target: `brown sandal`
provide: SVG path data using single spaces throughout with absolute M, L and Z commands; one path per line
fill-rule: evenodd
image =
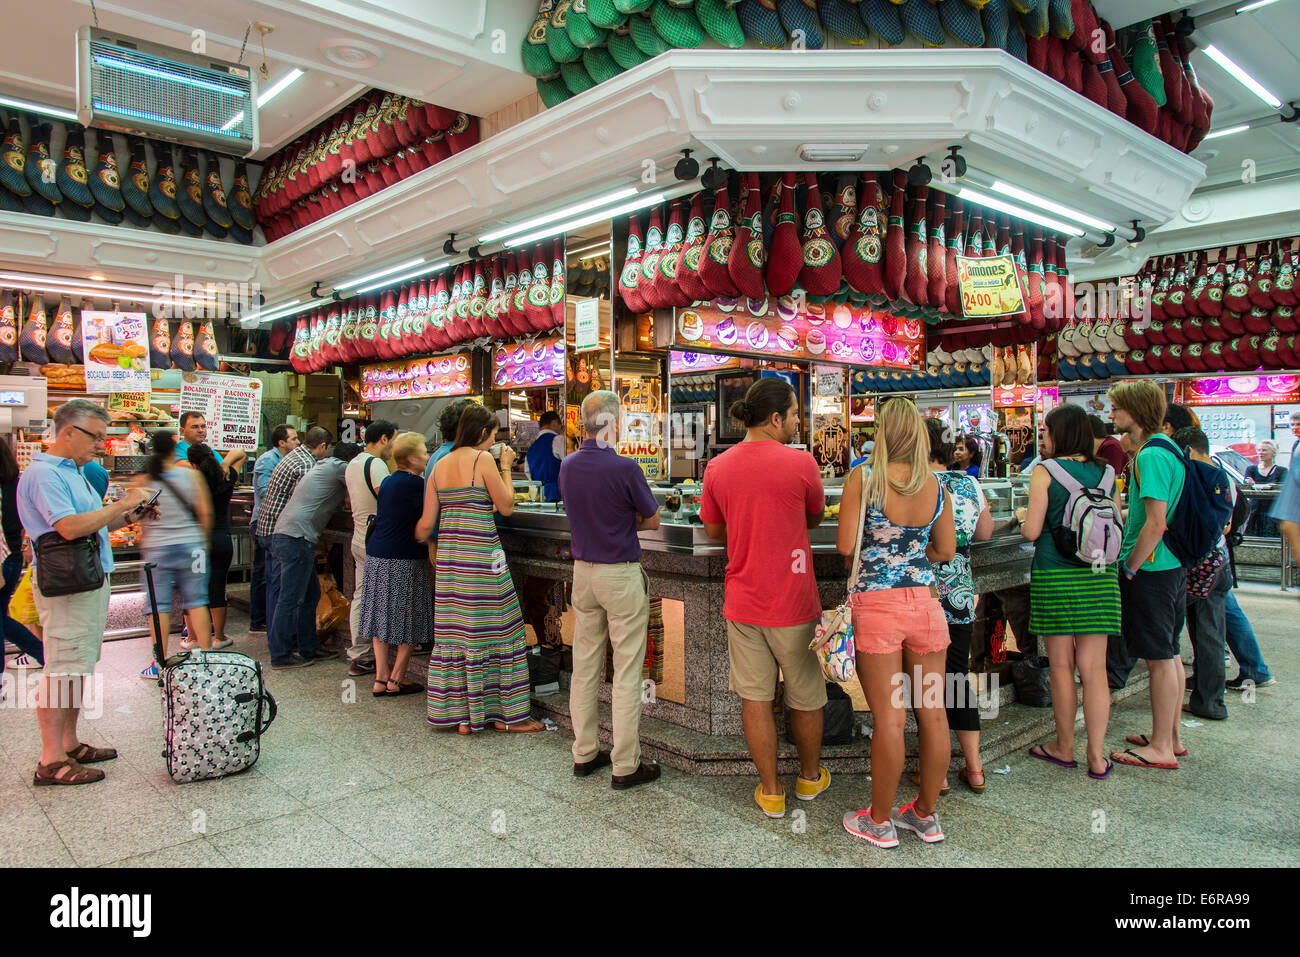
M 91 764 L 115 759 L 119 755 L 115 748 L 98 748 L 82 743 L 71 751 L 66 752 L 68 757 L 80 764 Z
M 958 774 L 960 780 L 964 782 L 971 791 L 977 794 L 982 794 L 985 790 L 985 782 L 983 781 L 978 785 L 974 784 L 971 778 L 978 775 L 983 779 L 985 776 L 983 771 L 973 772 L 964 767 Z
M 909 775 L 912 783 L 918 786 L 920 785 L 920 777 L 919 773 L 913 773 Z M 951 789 L 950 785 L 944 784 L 939 791 L 940 796 L 945 796 L 949 794 Z
M 524 733 L 541 731 L 545 730 L 545 725 L 534 719 L 530 719 L 526 722 L 520 722 L 513 724 L 507 725 L 501 722 L 493 722 L 494 731 L 505 733 Z
M 106 776 L 102 770 L 83 767 L 74 760 L 65 760 L 46 765 L 38 764 L 33 780 L 34 786 L 67 785 L 81 785 L 101 781 Z

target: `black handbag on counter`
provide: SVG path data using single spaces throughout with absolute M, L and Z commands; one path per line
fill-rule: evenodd
M 55 530 L 39 536 L 35 544 L 37 563 L 37 586 L 44 597 L 57 597 L 95 591 L 103 585 L 105 577 L 100 558 L 100 546 L 97 533 L 70 540 L 66 539 Z

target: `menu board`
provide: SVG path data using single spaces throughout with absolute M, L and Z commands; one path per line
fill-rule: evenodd
M 659 479 L 662 456 L 661 447 L 656 443 L 648 441 L 623 441 L 618 443 L 617 450 L 619 455 L 632 459 L 641 468 L 647 479 Z
M 1024 385 L 1002 386 L 993 386 L 993 408 L 1006 408 L 1036 405 L 1037 389 L 1034 385 Z
M 493 352 L 492 382 L 495 388 L 502 390 L 562 385 L 565 380 L 565 346 L 563 336 L 548 336 L 511 344 L 498 345 Z
M 361 398 L 366 401 L 379 401 L 469 395 L 472 390 L 470 353 L 459 353 L 429 358 L 385 363 L 361 367 Z
M 180 408 L 182 416 L 186 411 L 195 411 L 204 415 L 208 425 L 208 443 L 213 449 L 228 450 L 237 448 L 252 450 L 258 446 L 261 416 L 262 385 L 261 380 L 197 372 L 183 374 L 180 395 Z
M 671 351 L 670 356 L 670 372 L 675 373 L 694 373 L 721 370 L 740 367 L 740 361 L 737 357 L 695 352 Z
M 1208 377 L 1186 380 L 1183 384 L 1183 400 L 1187 405 L 1270 404 L 1292 403 L 1300 401 L 1300 375 L 1244 375 L 1225 377 Z
M 151 392 L 118 392 L 109 394 L 107 407 L 110 412 L 119 412 L 141 417 L 151 417 Z
M 920 319 L 905 319 L 865 307 L 829 304 L 805 304 L 801 309 L 793 297 L 756 299 L 717 299 L 710 303 L 676 311 L 675 344 L 686 348 L 718 350 L 784 360 L 794 359 L 906 369 L 918 368 L 923 354 L 924 329 Z
M 86 391 L 95 393 L 146 392 L 151 390 L 147 314 L 82 310 L 81 325 Z

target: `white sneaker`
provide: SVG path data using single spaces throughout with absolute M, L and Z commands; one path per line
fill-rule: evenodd
M 13 667 L 28 669 L 41 669 L 43 665 L 30 656 L 24 653 L 16 657 L 9 665 Z
M 214 641 L 212 645 L 212 650 L 222 650 L 233 646 L 233 640 L 227 637 L 218 641 Z
M 179 643 L 180 650 L 191 651 L 200 646 L 195 638 L 186 636 L 182 638 Z

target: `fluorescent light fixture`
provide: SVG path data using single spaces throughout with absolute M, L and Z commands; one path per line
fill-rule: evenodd
M 314 306 L 324 300 L 315 300 L 310 303 L 303 305 L 298 298 L 272 307 L 265 307 L 260 311 L 240 318 L 240 325 L 246 328 L 257 326 L 264 322 L 269 322 L 274 320 Z
M 292 68 L 282 77 L 258 96 L 257 107 L 262 107 L 303 75 L 303 70 L 296 68 Z
M 958 196 L 963 199 L 1043 226 L 1061 233 L 1081 237 L 1086 233 L 1081 227 L 1048 217 L 1036 211 L 1015 205 L 967 186 L 961 186 L 957 191 Z
M 336 290 L 350 289 L 370 282 L 381 277 L 387 276 L 393 273 L 401 272 L 422 264 L 426 262 L 425 256 L 413 260 L 356 278 L 343 281 L 334 286 Z
M 991 188 L 995 191 L 1064 217 L 1105 232 L 1114 232 L 1117 228 L 1116 224 L 1096 218 L 1000 180 L 995 180 Z
M 804 144 L 799 147 L 798 152 L 800 158 L 807 162 L 856 162 L 860 160 L 867 150 L 869 146 L 857 144 Z
M 632 201 L 615 207 L 599 210 L 578 219 L 554 225 L 530 234 L 508 238 L 504 244 L 507 248 L 522 246 L 577 229 L 608 219 L 612 219 L 667 200 L 699 188 L 697 182 L 674 190 L 640 194 Z
M 1203 52 L 1239 82 L 1272 108 L 1276 109 L 1282 107 L 1282 101 L 1278 98 L 1235 62 L 1214 45 L 1210 44 Z
M 110 295 L 136 302 L 151 302 L 159 300 L 204 302 L 213 301 L 213 296 L 206 292 L 196 293 L 177 290 L 161 293 L 154 287 L 109 283 L 101 279 L 90 283 L 84 280 L 19 273 L 0 272 L 0 282 L 11 288 L 36 289 L 43 291 L 106 298 Z
M 444 271 L 450 264 L 452 260 L 444 260 L 438 263 L 430 265 L 424 265 L 412 271 L 400 275 L 388 277 L 381 281 L 357 289 L 353 294 L 358 295 L 389 286 L 395 283 L 426 275 L 432 275 Z
M 4 97 L 0 97 L 0 106 L 6 107 L 47 116 L 71 122 L 76 122 L 78 113 L 19 99 Z
M 246 91 L 238 87 L 230 86 L 199 78 L 156 68 L 109 56 L 96 56 L 96 63 L 126 71 L 170 81 L 230 96 L 242 96 Z
M 1249 123 L 1247 123 L 1207 133 L 1203 138 L 1203 142 L 1209 140 L 1229 135 L 1247 130 L 1251 128 Z
M 1255 2 L 1249 3 L 1240 7 L 1236 8 L 1235 13 L 1240 14 L 1258 9 L 1275 3 L 1278 0 L 1255 0 Z
M 257 102 L 259 109 L 303 75 L 303 71 L 297 68 L 293 68 L 274 84 L 259 95 Z M 245 112 L 241 111 L 221 126 L 221 130 L 229 130 L 243 121 L 245 117 Z
M 516 234 L 532 230 L 550 223 L 557 222 L 584 212 L 637 195 L 637 188 L 628 186 L 590 200 L 568 206 L 554 212 L 542 215 L 526 221 L 481 234 L 477 239 L 477 245 L 483 245 Z M 548 235 L 560 230 L 552 230 Z

